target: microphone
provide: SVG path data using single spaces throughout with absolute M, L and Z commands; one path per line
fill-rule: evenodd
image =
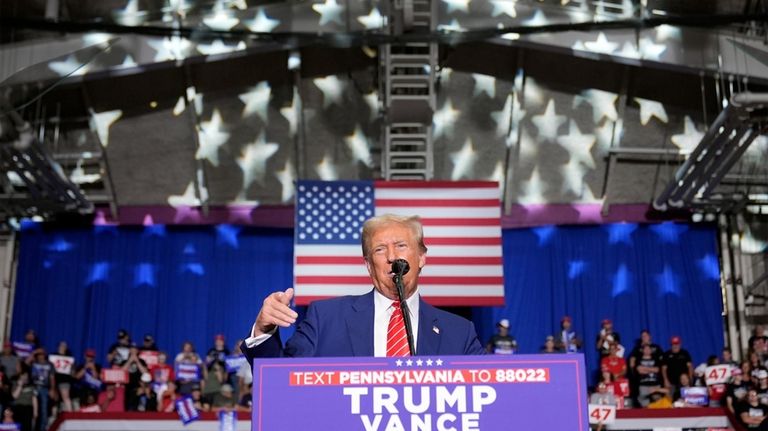
M 392 273 L 400 276 L 404 275 L 408 273 L 410 269 L 408 261 L 404 259 L 395 259 L 392 264 Z

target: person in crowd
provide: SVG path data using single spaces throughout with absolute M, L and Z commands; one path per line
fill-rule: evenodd
M 17 423 L 14 417 L 14 413 L 12 408 L 8 407 L 3 410 L 3 415 L 2 423 L 5 424 L 15 424 Z
M 620 336 L 614 329 L 612 320 L 608 319 L 604 319 L 603 321 L 595 343 L 597 349 L 600 354 L 601 359 L 610 355 L 611 345 L 615 343 L 620 347 L 621 356 L 623 357 L 623 348 L 620 344 Z
M 30 328 L 26 332 L 24 338 L 24 342 L 30 344 L 34 350 L 40 348 L 41 346 L 40 340 L 38 335 L 35 330 Z
M 13 388 L 12 385 L 12 380 L 8 378 L 6 374 L 0 370 L 0 411 L 7 409 L 11 406 L 13 400 L 12 393 Z
M 722 364 L 729 365 L 733 368 L 738 368 L 739 364 L 733 357 L 731 349 L 727 347 L 724 347 L 721 353 L 720 363 Z
M 497 333 L 493 335 L 486 345 L 486 351 L 495 354 L 512 354 L 516 353 L 518 348 L 517 341 L 509 334 L 510 324 L 508 319 L 501 319 L 497 324 Z
M 650 402 L 650 394 L 662 385 L 660 357 L 654 353 L 651 344 L 643 344 L 640 358 L 636 358 L 634 371 L 635 379 L 637 386 L 636 394 L 638 404 L 646 408 Z
M 643 400 L 647 405 L 648 399 L 647 395 L 644 400 L 639 395 L 638 391 L 640 386 L 638 380 L 640 377 L 636 372 L 638 363 L 643 354 L 643 350 L 645 346 L 649 346 L 651 349 L 651 353 L 658 361 L 660 366 L 663 349 L 657 344 L 653 342 L 651 332 L 647 329 L 643 329 L 640 334 L 639 338 L 632 349 L 628 358 L 628 378 L 631 389 L 631 396 L 638 401 Z
M 253 404 L 252 391 L 252 385 L 250 382 L 245 388 L 245 390 L 241 391 L 242 394 L 239 400 L 238 409 L 242 411 L 248 411 L 248 412 L 252 411 Z
M 158 392 L 162 390 L 165 385 L 175 380 L 175 375 L 173 367 L 167 364 L 167 357 L 166 353 L 162 351 L 158 353 L 158 361 L 156 364 L 149 366 L 149 372 L 152 377 L 153 384 Z
M 485 353 L 472 323 L 462 317 L 436 308 L 421 300 L 418 290 L 419 275 L 427 262 L 427 249 L 423 237 L 423 227 L 419 218 L 393 215 L 381 215 L 365 220 L 362 231 L 362 252 L 373 288 L 369 293 L 313 302 L 308 308 L 305 319 L 297 326 L 293 336 L 283 345 L 276 327 L 288 327 L 296 322 L 298 314 L 289 306 L 294 294 L 293 288 L 271 294 L 265 299 L 242 349 L 250 363 L 256 357 L 287 356 L 291 357 L 364 356 L 407 356 L 411 354 L 410 348 L 422 355 L 464 355 Z M 392 271 L 394 262 L 401 262 L 404 299 L 412 316 L 414 338 L 412 347 L 407 341 L 399 297 Z M 398 331 L 388 332 L 390 326 Z M 406 263 L 410 271 L 404 271 Z
M 223 334 L 217 334 L 214 338 L 214 346 L 209 349 L 206 356 L 206 367 L 210 370 L 214 363 L 218 363 L 222 365 L 225 365 L 226 358 L 230 353 L 229 349 L 225 346 L 225 338 Z
M 175 403 L 178 398 L 177 386 L 173 380 L 168 381 L 163 390 L 159 392 L 157 396 L 158 400 L 158 411 L 163 412 L 171 412 L 175 411 Z
M 749 353 L 749 360 L 753 375 L 756 375 L 756 372 L 761 369 L 768 370 L 757 352 L 753 351 Z
M 153 412 L 158 410 L 158 400 L 156 392 L 153 390 L 151 385 L 152 379 L 150 373 L 143 373 L 140 378 L 138 387 L 136 388 L 134 397 L 136 401 L 135 411 L 146 412 Z
M 549 354 L 556 353 L 560 353 L 560 351 L 555 348 L 555 341 L 554 336 L 550 335 L 548 335 L 545 339 L 545 340 L 540 352 L 543 353 Z
M 239 399 L 243 389 L 240 382 L 240 378 L 238 374 L 242 368 L 246 368 L 250 376 L 250 365 L 241 350 L 242 339 L 238 339 L 233 346 L 231 354 L 229 358 L 242 358 L 240 365 L 236 367 L 231 364 L 226 364 L 226 370 L 228 374 L 227 382 L 234 388 L 236 398 Z
M 39 414 L 39 406 L 37 392 L 35 386 L 31 380 L 29 374 L 26 370 L 22 370 L 18 377 L 17 381 L 12 394 L 14 401 L 13 409 L 15 417 L 20 424 L 22 431 L 32 431 L 36 429 L 36 425 Z
M 601 359 L 601 367 L 602 381 L 606 383 L 612 383 L 624 378 L 627 372 L 627 368 L 626 361 L 619 354 L 619 346 L 617 342 L 612 342 L 610 348 L 610 355 Z
M 146 333 L 143 338 L 142 345 L 139 350 L 142 352 L 146 351 L 155 352 L 159 351 L 154 338 L 152 334 Z
M 757 373 L 757 378 L 758 382 L 755 388 L 757 392 L 758 398 L 760 403 L 764 405 L 768 405 L 768 371 L 764 370 L 759 370 Z
M 673 398 L 675 402 L 678 402 L 685 406 L 685 401 L 683 398 L 683 388 L 689 388 L 693 386 L 690 376 L 687 372 L 682 372 L 678 377 L 678 384 L 674 386 L 675 390 L 673 394 Z
M 0 366 L 2 366 L 4 374 L 10 379 L 14 379 L 21 371 L 21 366 L 22 362 L 13 349 L 13 344 L 9 341 L 5 341 L 3 344 L 3 348 L 0 354 Z
M 215 360 L 208 373 L 203 385 L 202 390 L 204 399 L 212 399 L 215 395 L 219 393 L 222 386 L 227 383 L 227 374 L 225 369 L 221 362 Z
M 617 402 L 615 395 L 611 392 L 608 391 L 608 385 L 604 382 L 600 382 L 597 386 L 597 391 L 590 396 L 589 403 L 590 404 L 611 405 L 616 406 Z
M 662 374 L 665 388 L 667 388 L 669 393 L 677 393 L 676 389 L 680 384 L 680 375 L 684 373 L 687 374 L 688 380 L 691 381 L 693 377 L 693 369 L 691 357 L 687 350 L 683 349 L 681 345 L 682 342 L 680 336 L 673 336 L 670 340 L 670 349 L 663 354 L 662 361 Z
M 234 391 L 231 385 L 226 383 L 220 386 L 219 390 L 211 396 L 209 403 L 204 405 L 204 410 L 217 412 L 222 411 L 231 411 L 236 409 L 237 405 L 237 400 L 234 395 Z
M 660 409 L 671 408 L 673 407 L 673 403 L 670 397 L 667 389 L 662 387 L 656 387 L 649 395 L 649 402 L 646 407 L 650 409 Z
M 694 373 L 693 386 L 707 386 L 706 379 L 706 371 L 707 367 L 717 365 L 720 363 L 717 355 L 709 355 L 706 361 L 700 364 L 694 368 Z
M 747 393 L 752 384 L 744 380 L 744 376 L 740 367 L 732 370 L 731 380 L 727 386 L 725 398 L 725 406 L 732 414 L 736 414 L 736 406 L 740 403 L 745 401 Z
M 189 394 L 192 400 L 194 408 L 201 412 L 205 411 L 204 406 L 204 401 L 202 396 L 202 392 L 199 383 L 197 386 L 193 387 L 191 393 Z
M 38 423 L 36 429 L 41 430 L 47 429 L 48 424 L 50 400 L 56 400 L 56 392 L 55 369 L 48 359 L 48 356 L 43 348 L 38 348 L 33 353 L 33 362 L 30 367 L 30 377 L 32 382 L 36 389 L 39 409 L 38 414 Z
M 747 395 L 747 399 L 745 403 L 740 403 L 736 408 L 737 417 L 745 428 L 750 429 L 760 429 L 763 422 L 768 414 L 768 406 L 765 405 L 759 402 L 757 390 L 753 388 L 749 388 Z
M 61 372 L 57 368 L 54 377 L 57 385 L 58 393 L 60 397 L 62 411 L 72 411 L 73 408 L 71 396 L 72 376 L 71 366 L 69 370 L 63 370 L 66 372 Z M 57 355 L 72 358 L 72 354 L 66 341 L 61 341 L 57 347 Z
M 115 384 L 107 384 L 104 390 L 98 394 L 97 402 L 100 407 L 102 412 L 125 412 L 125 387 L 119 387 Z
M 765 362 L 767 358 L 768 354 L 768 337 L 765 332 L 765 327 L 762 325 L 756 325 L 753 331 L 753 334 L 748 341 L 749 353 L 756 353 L 760 359 L 760 362 Z
M 200 389 L 200 382 L 205 378 L 203 362 L 195 350 L 194 346 L 191 342 L 187 341 L 182 344 L 182 351 L 177 354 L 174 361 L 177 381 L 179 385 L 179 392 L 183 395 L 188 395 L 194 392 L 194 388 Z
M 96 363 L 96 350 L 89 348 L 84 351 L 84 362 L 76 367 L 73 376 L 73 381 L 76 382 L 77 395 L 83 404 L 87 401 L 89 396 L 93 396 L 94 403 L 98 404 L 98 395 L 102 388 L 102 382 L 99 380 L 101 372 L 101 366 Z
M 566 315 L 561 318 L 561 328 L 558 336 L 555 342 L 555 348 L 561 352 L 566 353 L 574 353 L 578 352 L 581 346 L 581 341 L 572 327 L 572 320 L 570 316 Z
M 129 333 L 124 329 L 120 329 L 117 334 L 116 342 L 111 345 L 108 351 L 107 358 L 107 363 L 115 366 L 120 367 L 128 361 L 131 341 Z
M 146 374 L 146 378 L 151 380 L 148 367 L 143 359 L 138 356 L 139 351 L 137 346 L 132 342 L 129 347 L 129 355 L 127 361 L 121 366 L 128 374 L 128 382 L 125 387 L 125 411 L 137 411 L 139 407 L 139 403 L 138 392 L 141 385 L 142 377 Z

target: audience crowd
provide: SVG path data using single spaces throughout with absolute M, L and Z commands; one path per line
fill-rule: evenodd
M 106 354 L 104 362 L 100 364 L 95 349 L 86 349 L 82 358 L 76 358 L 63 340 L 54 352 L 46 352 L 33 329 L 27 332 L 23 341 L 4 343 L 0 358 L 0 409 L 4 423 L 20 423 L 23 431 L 41 431 L 46 429 L 59 412 L 75 411 L 84 412 L 174 412 L 181 397 L 190 397 L 199 411 L 250 411 L 252 375 L 238 340 L 228 349 L 223 335 L 216 335 L 205 357 L 198 354 L 192 343 L 186 341 L 172 358 L 157 346 L 152 334 L 146 334 L 138 345 L 127 331 L 121 329 Z M 705 406 L 727 407 L 746 428 L 756 428 L 768 414 L 768 339 L 762 326 L 756 326 L 745 361 L 737 362 L 728 348 L 696 366 L 679 336 L 672 336 L 666 350 L 654 341 L 649 330 L 643 330 L 628 352 L 609 319 L 604 319 L 594 345 L 600 356 L 600 369 L 596 370 L 598 383 L 590 397 L 590 404 L 614 405 L 618 408 L 659 408 Z M 559 333 L 544 337 L 540 352 L 553 354 L 577 353 L 586 348 L 568 316 L 563 316 Z M 515 354 L 519 346 L 510 332 L 509 320 L 503 319 L 497 323 L 498 332 L 487 342 L 486 349 L 491 354 Z

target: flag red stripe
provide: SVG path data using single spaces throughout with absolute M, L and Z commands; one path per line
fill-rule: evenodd
M 421 207 L 498 207 L 501 202 L 497 199 L 430 199 L 420 198 L 418 199 L 376 199 L 374 204 L 378 207 L 412 207 L 416 206 Z
M 427 246 L 434 245 L 501 245 L 501 237 L 480 237 L 460 238 L 438 237 L 436 238 L 425 238 L 424 241 Z
M 481 296 L 465 297 L 443 296 L 421 296 L 428 303 L 437 306 L 502 306 L 504 305 L 504 296 Z M 303 306 L 309 305 L 312 301 L 333 298 L 334 296 L 326 295 L 328 296 L 297 296 L 295 300 L 296 305 Z
M 459 188 L 491 188 L 498 189 L 498 183 L 491 181 L 430 181 L 426 182 L 422 181 L 374 181 L 374 187 L 377 188 L 402 189 L 415 189 L 432 188 L 448 188 L 452 189 Z
M 501 218 L 421 218 L 421 221 L 424 226 L 501 226 Z
M 503 277 L 483 276 L 473 277 L 433 276 L 420 276 L 418 282 L 422 285 L 436 284 L 445 285 L 453 285 L 464 286 L 468 284 L 478 285 L 480 284 L 495 285 L 499 285 L 503 284 Z M 296 276 L 296 284 L 353 284 L 358 285 L 371 283 L 371 279 L 366 276 Z
M 428 253 L 427 258 L 428 265 L 502 265 L 503 261 L 502 257 L 445 257 L 429 256 Z M 297 265 L 322 265 L 356 264 L 363 265 L 364 260 L 362 256 L 358 257 L 344 256 L 297 256 L 296 261 Z

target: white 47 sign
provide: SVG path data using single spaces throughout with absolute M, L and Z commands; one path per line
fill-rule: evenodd
M 723 383 L 727 383 L 731 375 L 732 365 L 716 365 L 707 367 L 705 372 L 705 376 L 707 385 L 719 384 Z
M 611 405 L 589 404 L 589 424 L 610 424 L 614 422 L 616 417 L 616 406 Z

